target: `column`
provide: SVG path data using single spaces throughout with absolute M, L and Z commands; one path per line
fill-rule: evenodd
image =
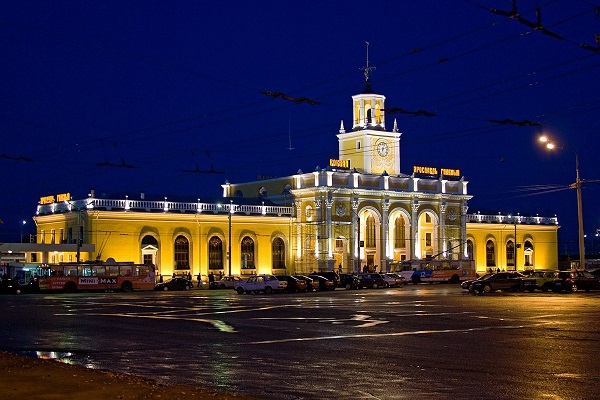
M 461 259 L 467 259 L 467 233 L 466 227 L 468 207 L 465 201 L 461 207 Z M 485 252 L 485 246 L 484 249 Z
M 326 231 L 327 249 L 327 256 L 329 259 L 333 258 L 333 249 L 332 226 L 332 215 L 331 211 L 332 211 L 333 200 L 328 198 L 325 200 L 326 210 L 326 216 L 325 221 L 326 225 L 325 227 Z
M 388 243 L 388 229 L 389 223 L 388 219 L 389 205 L 389 196 L 385 196 L 384 200 L 382 203 L 382 211 L 381 234 L 381 242 L 383 245 L 383 251 L 380 258 L 380 264 L 381 268 L 380 271 L 387 270 L 387 262 L 390 257 L 391 252 L 390 249 L 390 243 Z
M 447 205 L 445 202 L 442 202 L 439 207 L 439 231 L 440 237 L 438 242 L 441 242 L 441 250 L 445 258 L 451 258 L 448 252 L 449 251 L 447 242 L 446 233 L 445 220 Z M 439 249 L 438 252 L 439 254 Z
M 359 233 L 360 225 L 359 227 L 358 206 L 359 204 L 358 199 L 355 198 L 352 202 L 352 236 L 353 249 L 352 253 L 351 260 L 354 266 L 354 273 L 360 273 L 360 242 L 359 244 L 360 237 Z
M 418 221 L 417 214 L 419 206 L 418 202 L 416 199 L 411 205 L 412 210 L 411 217 L 411 259 L 421 259 L 420 247 L 420 243 L 418 241 Z

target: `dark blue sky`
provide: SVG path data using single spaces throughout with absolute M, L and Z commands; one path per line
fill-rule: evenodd
M 282 176 L 326 166 L 328 158 L 337 156 L 337 135 L 341 119 L 351 127 L 351 96 L 362 91 L 364 78 L 359 68 L 365 65 L 365 41 L 369 41 L 373 91 L 386 95 L 386 107 L 435 112 L 435 117 L 387 114 L 388 131 L 396 116 L 401 133 L 401 169 L 410 175 L 413 164 L 460 169 L 474 197 L 468 212 L 495 210 L 509 213 L 559 215 L 561 251 L 576 240 L 577 221 L 575 190 L 565 190 L 540 194 L 545 187 L 566 186 L 575 181 L 575 149 L 579 150 L 582 179 L 600 179 L 596 158 L 600 145 L 600 123 L 597 117 L 600 104 L 600 54 L 580 46 L 579 42 L 595 46 L 594 35 L 600 32 L 595 0 L 517 0 L 520 17 L 535 23 L 537 3 L 541 6 L 543 27 L 564 37 L 561 41 L 514 19 L 491 13 L 488 8 L 511 10 L 511 0 L 399 1 L 264 1 L 231 1 L 227 2 L 105 1 L 101 2 L 23 1 L 0 4 L 0 71 L 2 75 L 0 122 L 2 131 L 0 217 L 3 221 L 1 241 L 18 240 L 19 220 L 31 218 L 40 196 L 68 192 L 81 199 L 94 187 L 97 192 L 191 196 L 205 198 L 221 195 L 220 183 L 254 180 L 257 175 Z M 588 236 L 600 228 L 599 183 L 586 183 L 583 190 L 585 225 Z M 568 148 L 549 154 L 536 143 L 536 136 L 544 130 Z M 317 100 L 320 105 L 300 104 L 263 95 L 261 89 Z M 542 123 L 542 127 L 503 125 L 488 121 L 509 119 Z M 224 174 L 193 174 L 197 164 L 199 170 L 216 169 Z

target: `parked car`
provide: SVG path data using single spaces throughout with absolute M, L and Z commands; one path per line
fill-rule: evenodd
M 380 274 L 386 282 L 387 283 L 387 287 L 398 287 L 403 284 L 398 278 L 389 273 L 383 273 L 381 274 Z
M 474 281 L 471 286 L 473 293 L 490 293 L 499 290 L 517 290 L 520 288 L 521 280 L 526 276 L 517 272 L 502 272 L 488 275 L 486 279 L 482 279 Z
M 400 286 L 403 285 L 407 285 L 408 283 L 408 281 L 402 275 L 395 273 L 388 273 L 385 275 L 389 275 L 395 278 Z
M 156 290 L 171 291 L 185 290 L 189 290 L 193 288 L 193 283 L 189 280 L 185 278 L 172 278 L 165 281 L 157 284 L 154 289 Z
M 307 291 L 316 291 L 320 289 L 320 282 L 316 279 L 303 275 L 294 275 L 294 277 L 305 280 L 307 283 Z
M 527 276 L 522 279 L 520 289 L 524 291 L 534 292 L 536 290 L 540 290 L 544 292 L 548 291 L 552 289 L 554 285 L 554 281 L 557 276 L 558 271 L 551 270 L 553 271 L 533 271 Z
M 0 294 L 20 294 L 24 292 L 24 290 L 22 286 L 17 280 L 11 279 L 2 279 L 4 280 L 0 280 Z
M 471 284 L 477 280 L 487 279 L 490 276 L 494 274 L 492 273 L 488 273 L 483 275 L 482 276 L 475 279 L 465 280 L 461 282 L 461 288 L 467 290 L 472 291 Z
M 284 292 L 289 284 L 284 280 L 278 280 L 274 275 L 253 275 L 248 278 L 247 281 L 242 281 L 237 283 L 234 288 L 238 294 L 249 293 L 255 293 L 264 292 L 268 294 L 275 292 Z
M 314 274 L 310 274 L 309 277 L 318 281 L 319 283 L 319 290 L 335 290 L 336 287 L 334 281 L 330 279 L 320 275 Z
M 240 277 L 234 276 L 224 276 L 224 277 L 211 283 L 209 288 L 214 289 L 227 289 L 225 288 L 233 289 L 235 285 L 236 284 L 242 281 L 243 281 Z
M 374 288 L 372 289 L 387 287 L 388 285 L 384 278 L 378 273 L 366 273 L 362 274 L 358 274 L 361 281 L 361 286 L 368 288 Z
M 299 278 L 287 275 L 276 275 L 277 280 L 283 280 L 287 282 L 287 286 L 286 291 L 289 292 L 303 292 L 307 291 L 308 285 L 306 280 Z
M 340 277 L 337 271 L 320 271 L 315 273 L 317 275 L 330 279 L 334 284 L 334 289 L 337 288 L 340 284 Z
M 360 289 L 362 286 L 360 279 L 357 275 L 353 274 L 340 274 L 339 277 L 340 279 L 339 286 L 348 289 Z
M 589 291 L 590 290 L 600 290 L 600 279 L 588 271 L 578 270 L 569 270 L 567 271 L 558 271 L 557 277 L 554 281 L 552 290 L 555 292 L 560 292 L 564 291 L 569 292 L 576 292 L 579 290 Z

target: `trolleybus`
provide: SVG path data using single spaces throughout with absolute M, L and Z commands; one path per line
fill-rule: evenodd
M 391 264 L 391 271 L 404 277 L 407 281 L 416 284 L 422 282 L 444 282 L 457 283 L 463 280 L 476 279 L 476 274 L 475 265 L 473 260 L 407 260 Z
M 131 262 L 118 262 L 110 259 L 105 262 L 98 261 L 91 262 L 49 264 L 41 265 L 38 269 L 40 291 L 64 291 L 69 293 L 79 291 L 98 291 L 121 290 L 125 292 L 130 292 L 134 290 L 153 290 L 156 282 L 154 265 L 146 264 L 135 264 Z

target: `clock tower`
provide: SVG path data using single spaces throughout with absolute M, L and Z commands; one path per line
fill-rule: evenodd
M 352 96 L 353 106 L 353 126 L 351 132 L 346 132 L 342 121 L 338 135 L 339 151 L 339 160 L 350 160 L 350 168 L 364 173 L 381 174 L 385 171 L 389 175 L 400 175 L 400 134 L 395 120 L 392 132 L 385 131 L 385 96 L 373 93 L 370 84 L 370 71 L 375 67 L 369 67 L 368 58 L 368 46 L 367 49 L 367 66 L 363 69 L 365 76 L 365 88 L 363 93 Z

